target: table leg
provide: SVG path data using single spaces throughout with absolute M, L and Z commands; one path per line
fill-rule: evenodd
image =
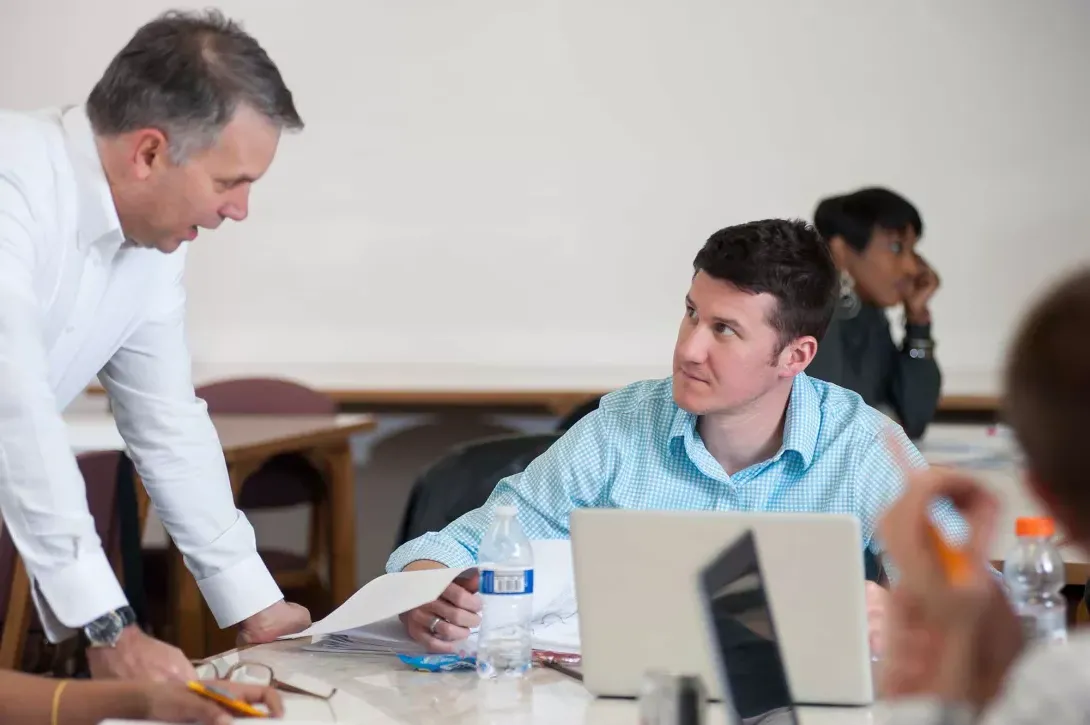
M 173 600 L 175 637 L 177 646 L 189 657 L 195 659 L 207 656 L 204 623 L 204 612 L 205 606 L 195 579 L 186 567 L 181 552 L 171 540 L 170 546 L 170 563 L 172 570 L 174 596 Z
M 357 591 L 356 574 L 356 536 L 355 473 L 350 446 L 347 440 L 327 451 L 332 478 L 330 482 L 331 526 L 330 588 L 334 607 L 339 606 Z

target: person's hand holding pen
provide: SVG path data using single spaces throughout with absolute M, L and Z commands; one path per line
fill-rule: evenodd
M 995 695 L 1010 664 L 1020 653 L 1022 641 L 1019 626 L 987 563 L 999 509 L 997 498 L 966 474 L 952 469 L 911 470 L 904 462 L 898 445 L 890 444 L 891 452 L 907 476 L 903 494 L 885 514 L 878 527 L 889 556 L 901 574 L 892 596 L 886 658 L 881 672 L 882 694 L 887 697 L 926 694 L 982 706 Z M 955 551 L 936 530 L 930 515 L 935 502 L 944 498 L 951 500 L 970 528 L 969 540 Z
M 189 723 L 195 722 L 204 725 L 229 725 L 235 721 L 236 711 L 194 691 L 184 683 L 160 683 L 145 686 L 145 712 L 141 719 L 164 722 Z M 265 705 L 269 717 L 279 718 L 283 716 L 283 706 L 279 695 L 273 688 L 233 682 L 215 682 L 215 688 L 234 699 L 250 705 Z

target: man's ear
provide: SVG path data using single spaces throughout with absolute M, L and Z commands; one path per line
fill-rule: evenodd
M 817 340 L 812 336 L 802 336 L 788 343 L 779 356 L 778 365 L 784 377 L 792 377 L 805 370 L 816 354 L 818 346 Z
M 170 163 L 166 136 L 159 130 L 152 127 L 135 131 L 130 134 L 128 139 L 130 151 L 127 155 L 134 175 L 138 180 L 145 180 L 158 168 Z

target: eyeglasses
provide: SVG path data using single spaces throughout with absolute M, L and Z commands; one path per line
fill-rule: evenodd
M 245 684 L 251 684 L 260 686 L 271 687 L 284 692 L 312 697 L 327 701 L 331 699 L 336 692 L 336 688 L 330 687 L 328 692 L 317 692 L 284 682 L 277 679 L 272 668 L 263 664 L 252 662 L 237 662 L 221 672 L 214 661 L 202 661 L 194 664 L 199 679 L 203 680 L 220 679 Z

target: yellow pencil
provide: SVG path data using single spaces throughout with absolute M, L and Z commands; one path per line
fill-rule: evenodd
M 940 559 L 949 581 L 954 584 L 960 584 L 966 581 L 971 575 L 971 563 L 968 556 L 962 551 L 951 546 L 938 531 L 933 524 L 928 524 L 928 532 L 933 546 Z
M 220 704 L 235 713 L 257 718 L 268 718 L 267 713 L 257 709 L 248 703 L 233 697 L 230 693 L 209 684 L 196 681 L 191 681 L 186 684 L 190 690 L 197 694 L 212 700 Z

